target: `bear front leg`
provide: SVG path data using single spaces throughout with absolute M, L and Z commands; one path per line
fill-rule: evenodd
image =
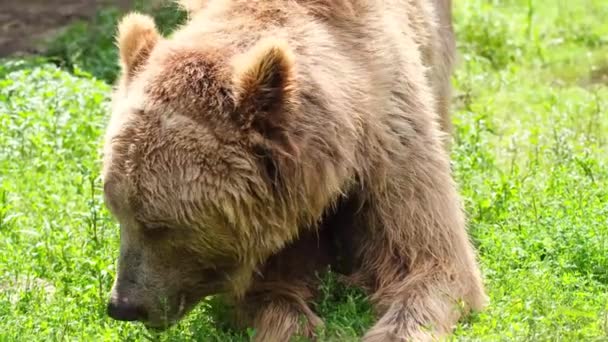
M 361 246 L 364 263 L 362 272 L 372 275 L 374 282 L 372 301 L 381 317 L 362 339 L 367 342 L 386 341 L 425 341 L 437 339 L 450 333 L 463 311 L 480 309 L 485 305 L 486 299 L 474 251 L 467 235 L 464 215 L 456 188 L 451 176 L 447 155 L 442 149 L 438 139 L 428 139 L 420 142 L 409 141 L 410 152 L 393 158 L 395 168 L 389 170 L 382 186 L 378 186 L 370 192 L 364 219 L 369 228 L 369 240 Z
M 311 310 L 306 302 L 305 297 L 296 290 L 286 290 L 292 293 L 274 293 L 270 292 L 257 298 L 250 297 L 246 299 L 248 301 L 246 310 L 252 315 L 251 324 L 255 332 L 254 339 L 255 342 L 278 342 L 289 341 L 295 336 L 300 336 L 314 341 L 316 328 L 323 325 L 323 321 Z
M 244 298 L 239 301 L 237 308 L 237 316 L 242 325 L 253 327 L 255 331 L 254 341 L 275 342 L 289 341 L 294 335 L 314 339 L 316 328 L 323 325 L 323 321 L 310 309 L 309 304 L 314 298 L 318 289 L 320 273 L 325 272 L 330 263 L 329 236 L 325 231 L 317 232 L 310 231 L 302 233 L 299 239 L 291 244 L 268 260 L 254 279 Z

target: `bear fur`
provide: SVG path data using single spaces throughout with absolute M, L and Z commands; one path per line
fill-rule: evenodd
M 108 314 L 116 319 L 141 321 L 153 328 L 163 329 L 178 321 L 205 296 L 221 293 L 235 305 L 235 315 L 241 324 L 255 328 L 257 341 L 286 341 L 296 334 L 312 337 L 322 321 L 310 307 L 318 286 L 317 273 L 330 267 L 367 290 L 379 318 L 362 339 L 369 341 L 429 340 L 447 335 L 464 312 L 483 309 L 486 300 L 475 253 L 467 235 L 465 217 L 455 183 L 451 175 L 449 155 L 449 100 L 454 48 L 450 0 L 201 0 L 183 2 L 190 19 L 168 38 L 159 34 L 151 17 L 132 12 L 121 21 L 117 38 L 123 74 L 114 92 L 112 113 L 106 136 L 103 163 L 104 194 L 107 206 L 120 223 L 120 253 L 118 271 L 108 306 Z

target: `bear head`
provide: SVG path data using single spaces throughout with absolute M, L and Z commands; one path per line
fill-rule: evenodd
M 298 175 L 285 175 L 296 170 L 287 166 L 297 158 L 299 152 L 290 133 L 292 120 L 298 104 L 294 55 L 286 42 L 276 38 L 264 38 L 244 47 L 166 38 L 159 34 L 151 17 L 133 12 L 120 22 L 117 38 L 122 74 L 113 95 L 112 114 L 106 135 L 103 162 L 104 195 L 107 206 L 120 225 L 120 252 L 117 275 L 108 307 L 109 315 L 117 319 L 142 321 L 149 327 L 164 328 L 177 321 L 205 296 L 223 292 L 242 295 L 258 265 L 296 236 L 304 216 L 292 201 L 295 196 L 284 182 L 287 178 L 297 183 Z M 325 200 L 316 200 L 318 213 L 326 205 Z

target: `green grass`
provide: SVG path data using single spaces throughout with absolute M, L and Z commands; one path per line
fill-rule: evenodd
M 502 1 L 472 0 L 456 2 L 455 17 L 459 40 L 460 64 L 455 76 L 454 118 L 457 142 L 453 151 L 454 168 L 469 213 L 471 234 L 478 249 L 491 303 L 486 311 L 469 317 L 457 327 L 454 339 L 488 341 L 608 341 L 608 83 L 608 39 L 608 9 L 603 0 Z M 101 12 L 94 31 L 76 25 L 56 40 L 47 56 L 57 66 L 34 59 L 23 62 L 3 61 L 0 65 L 0 341 L 108 340 L 215 341 L 244 340 L 252 331 L 230 332 L 221 323 L 221 310 L 205 301 L 186 320 L 165 334 L 151 336 L 141 326 L 113 321 L 105 316 L 105 303 L 115 270 L 114 264 L 118 251 L 118 229 L 102 204 L 99 176 L 99 149 L 108 114 L 108 84 L 116 77 L 115 52 L 112 41 L 116 11 Z M 324 282 L 317 309 L 327 322 L 321 341 L 355 340 L 374 320 L 361 292 L 337 285 L 331 277 Z M 166 31 L 182 17 L 168 9 L 157 15 Z
M 93 25 L 89 22 L 77 22 L 66 29 L 51 42 L 45 54 L 49 60 L 67 70 L 73 70 L 77 68 L 85 69 L 98 79 L 111 83 L 115 81 L 119 68 L 117 61 L 118 55 L 115 43 L 116 24 L 122 13 L 114 8 L 108 8 L 99 12 L 93 20 Z M 161 33 L 170 34 L 174 28 L 185 20 L 186 14 L 173 2 L 164 3 L 161 7 L 153 8 L 143 0 L 135 0 L 134 10 L 145 12 L 153 15 Z

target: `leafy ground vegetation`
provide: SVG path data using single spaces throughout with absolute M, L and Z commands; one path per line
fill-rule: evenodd
M 460 64 L 455 75 L 454 121 L 456 126 L 453 164 L 469 213 L 471 234 L 477 247 L 491 302 L 486 311 L 473 315 L 457 327 L 454 340 L 503 341 L 608 341 L 608 19 L 608 7 L 604 0 L 505 0 L 456 1 L 455 18 L 458 35 Z M 163 340 L 241 341 L 254 332 L 230 332 L 221 323 L 222 310 L 206 302 L 175 328 L 156 336 L 137 325 L 114 322 L 105 316 L 105 303 L 115 269 L 119 231 L 102 204 L 99 174 L 99 148 L 108 113 L 108 92 L 116 74 L 116 53 L 112 40 L 117 12 L 110 9 L 99 14 L 95 27 L 77 23 L 55 40 L 44 58 L 0 61 L 0 341 L 52 341 L 57 340 L 108 341 Z M 354 341 L 373 321 L 371 310 L 360 291 L 339 286 L 330 275 L 322 285 L 322 296 L 315 307 L 328 324 L 320 334 L 324 341 Z M 155 12 L 166 32 L 183 18 L 183 14 L 169 8 Z

